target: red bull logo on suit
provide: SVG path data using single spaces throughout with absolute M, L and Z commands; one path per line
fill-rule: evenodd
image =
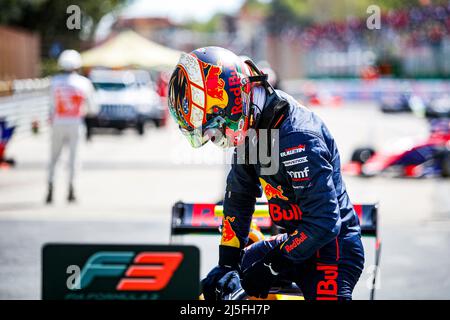
M 240 246 L 240 242 L 235 232 L 232 227 L 231 223 L 235 222 L 235 217 L 232 217 L 228 216 L 224 218 L 222 228 L 222 232 L 221 245 L 224 245 L 239 248 Z
M 259 178 L 264 192 L 268 201 L 269 201 L 273 198 L 277 198 L 283 200 L 288 200 L 288 198 L 287 197 L 283 195 L 283 191 L 281 187 L 282 186 L 279 186 L 276 188 L 271 185 L 261 178 Z

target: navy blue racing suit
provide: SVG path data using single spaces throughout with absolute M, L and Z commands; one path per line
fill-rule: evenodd
M 241 266 L 243 270 L 275 248 L 281 247 L 282 255 L 293 262 L 280 272 L 281 280 L 294 281 L 300 287 L 306 299 L 351 299 L 353 289 L 361 274 L 364 263 L 364 252 L 361 240 L 361 232 L 357 215 L 347 193 L 340 171 L 340 156 L 335 142 L 328 129 L 320 118 L 284 92 L 279 91 L 272 97 L 268 97 L 263 110 L 283 100 L 287 106 L 284 119 L 279 127 L 279 149 L 277 154 L 279 161 L 279 168 L 276 174 L 266 175 L 261 174 L 261 164 L 242 164 L 234 163 L 228 176 L 224 207 L 225 221 L 229 224 L 222 229 L 228 234 L 222 236 L 221 248 L 230 245 L 244 250 Z M 285 233 L 254 244 L 245 248 L 247 241 L 256 199 L 262 195 L 263 190 L 268 200 L 269 210 L 273 223 L 284 229 Z M 221 249 L 220 259 L 224 265 L 228 258 L 223 256 Z

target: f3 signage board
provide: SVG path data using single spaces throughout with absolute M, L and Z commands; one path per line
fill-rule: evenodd
M 151 245 L 52 244 L 48 244 L 43 247 L 42 254 L 42 299 L 47 300 L 162 300 L 197 299 L 200 292 L 199 283 L 200 256 L 198 248 L 191 246 Z

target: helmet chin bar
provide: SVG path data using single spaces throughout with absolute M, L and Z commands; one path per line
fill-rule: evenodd
M 226 148 L 234 146 L 230 143 L 230 142 L 226 135 L 221 135 L 221 138 L 215 139 L 214 138 L 214 142 L 211 138 L 212 143 L 213 143 L 217 146 L 221 148 Z
M 212 142 L 215 145 L 219 147 L 224 148 L 234 147 L 238 145 L 237 140 L 236 142 L 236 137 L 231 136 L 226 134 L 226 129 L 223 125 L 223 127 L 213 128 L 207 129 L 204 134 L 206 136 L 207 140 Z
M 221 128 L 208 129 L 205 131 L 205 135 L 207 135 L 209 141 L 210 141 L 215 145 L 222 148 L 227 148 L 235 146 L 233 139 L 226 134 L 226 128 L 224 127 L 219 127 Z

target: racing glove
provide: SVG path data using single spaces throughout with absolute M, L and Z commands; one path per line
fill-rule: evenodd
M 201 281 L 201 285 L 203 294 L 205 300 L 219 300 L 223 290 L 221 289 L 225 286 L 224 282 L 219 285 L 219 282 L 227 273 L 235 271 L 239 272 L 240 268 L 240 263 L 241 259 L 242 251 L 241 249 L 228 246 L 220 245 L 219 248 L 219 264 L 210 271 L 206 277 L 206 278 Z
M 234 270 L 235 271 L 231 271 L 226 274 L 219 280 L 217 284 L 217 288 L 218 300 L 222 300 L 227 296 L 231 296 L 236 292 L 242 289 L 240 277 L 238 271 Z
M 212 301 L 221 299 L 219 298 L 221 290 L 218 287 L 218 282 L 228 273 L 236 270 L 228 266 L 222 266 L 218 265 L 212 269 L 208 274 L 205 279 L 201 280 L 201 284 L 203 295 L 205 300 L 212 300 Z
M 260 298 L 267 298 L 269 292 L 277 278 L 281 270 L 291 266 L 292 262 L 287 258 L 283 256 L 279 246 L 271 251 L 262 259 L 254 263 L 243 272 L 241 284 L 243 289 L 245 290 L 248 295 Z

